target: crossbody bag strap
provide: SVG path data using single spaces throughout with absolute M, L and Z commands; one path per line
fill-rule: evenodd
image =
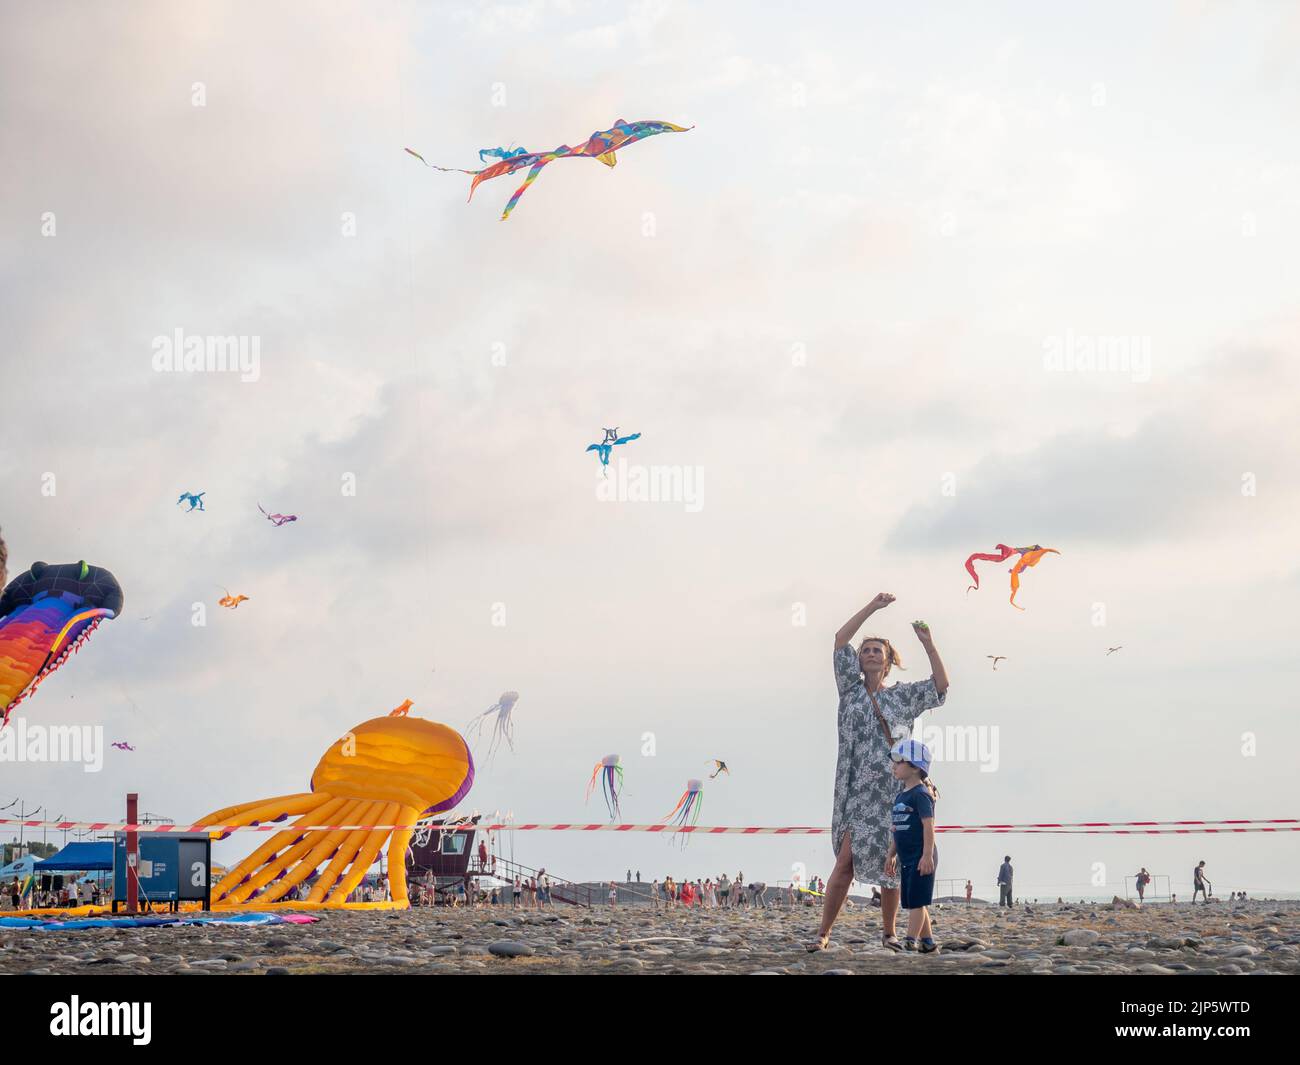
M 885 717 L 882 712 L 874 694 L 869 688 L 865 688 L 872 704 L 874 712 L 885 736 L 888 746 L 892 749 L 894 744 L 892 733 Z

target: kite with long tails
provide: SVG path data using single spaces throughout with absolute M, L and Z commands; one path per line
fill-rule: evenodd
M 702 780 L 692 779 L 687 782 L 686 790 L 679 799 L 675 809 L 663 818 L 664 823 L 671 824 L 680 827 L 697 824 L 702 810 Z M 689 833 L 678 833 L 681 837 L 683 847 L 687 841 Z
M 489 746 L 489 756 L 494 754 L 503 738 L 513 752 L 513 724 L 511 720 L 512 711 L 519 698 L 519 693 L 515 691 L 507 691 L 502 693 L 497 702 L 482 713 L 474 717 L 465 728 L 467 737 L 471 729 L 475 729 L 475 740 L 480 739 L 487 719 L 494 716 L 492 737 Z
M 594 450 L 598 452 L 598 458 L 604 468 L 603 473 L 607 476 L 607 468 L 611 454 L 612 447 L 622 445 L 640 438 L 641 432 L 635 433 L 620 437 L 618 427 L 613 429 L 603 428 L 604 438 L 603 442 L 590 444 L 585 450 L 589 452 Z
M 623 770 L 619 754 L 606 755 L 594 768 L 586 792 L 586 800 L 588 802 L 599 778 L 602 783 L 602 788 L 612 822 L 620 816 L 620 794 L 623 784 Z
M 1023 571 L 1036 565 L 1048 553 L 1061 553 L 1055 549 L 1044 548 L 1037 544 L 1026 547 L 1013 547 L 1003 544 L 996 544 L 997 553 L 974 553 L 966 560 L 965 567 L 974 582 L 966 591 L 979 589 L 979 578 L 973 564 L 977 560 L 999 562 L 1005 562 L 1015 555 L 1020 556 L 1010 571 L 1010 603 L 1018 609 L 1024 610 L 1014 601 L 1020 585 L 1020 575 Z
M 429 167 L 440 171 L 464 173 L 473 177 L 469 200 L 480 183 L 527 168 L 529 172 L 522 185 L 517 188 L 505 206 L 501 220 L 507 219 L 524 193 L 537 178 L 544 167 L 556 159 L 578 157 L 593 158 L 611 168 L 617 164 L 616 151 L 644 138 L 667 132 L 685 132 L 694 127 L 682 127 L 663 121 L 646 121 L 628 122 L 620 118 L 610 130 L 594 132 L 586 142 L 575 148 L 564 144 L 550 152 L 507 151 L 503 149 L 482 149 L 479 153 L 481 161 L 487 156 L 497 156 L 500 160 L 479 170 L 440 167 L 428 163 L 422 155 L 409 148 L 403 149 Z

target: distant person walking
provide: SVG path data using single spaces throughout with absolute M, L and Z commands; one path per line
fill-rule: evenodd
M 11 882 L 9 891 L 11 903 L 11 908 L 15 910 L 19 909 L 21 898 L 21 885 L 16 875 Z
M 1140 905 L 1144 900 L 1144 894 L 1146 886 L 1150 883 L 1151 878 L 1144 866 L 1135 877 L 1136 888 Z
M 1198 863 L 1193 873 L 1194 881 L 1194 889 L 1192 899 L 1193 905 L 1198 892 L 1202 893 L 1204 903 L 1208 903 L 1213 884 L 1205 877 L 1204 868 L 1207 863 L 1203 860 Z
M 723 909 L 729 907 L 730 903 L 731 882 L 725 873 L 720 876 L 718 886 L 719 890 L 720 904 Z
M 1012 907 L 1013 869 L 1011 863 L 1011 856 L 1006 855 L 999 871 L 997 881 L 1000 891 L 999 906 Z
M 972 882 L 968 880 L 965 886 L 965 898 L 968 904 L 972 901 L 973 889 Z
M 609 883 L 608 894 L 608 902 L 611 907 L 615 907 L 617 904 L 617 891 L 615 883 L 612 879 Z

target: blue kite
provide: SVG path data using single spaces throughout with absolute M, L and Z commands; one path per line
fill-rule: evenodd
M 593 450 L 597 451 L 602 467 L 607 468 L 602 472 L 606 475 L 611 452 L 613 446 L 622 445 L 637 439 L 642 435 L 638 432 L 621 438 L 618 434 L 618 426 L 613 429 L 603 428 L 605 436 L 603 442 L 598 444 L 592 443 L 586 449 L 587 453 Z

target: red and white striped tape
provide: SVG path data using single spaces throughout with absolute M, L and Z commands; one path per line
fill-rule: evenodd
M 221 825 L 137 824 L 106 822 L 41 821 L 0 819 L 0 826 L 53 830 L 206 833 L 256 832 L 260 833 L 377 830 L 389 831 L 432 827 L 447 831 L 635 832 L 716 835 L 829 835 L 829 827 L 797 826 L 681 826 L 660 824 L 492 823 L 466 824 L 445 827 L 427 825 L 296 825 L 285 822 L 225 826 Z M 997 824 L 936 826 L 936 833 L 1063 834 L 1175 835 L 1207 833 L 1300 832 L 1300 819 L 1229 819 L 1210 820 Z

